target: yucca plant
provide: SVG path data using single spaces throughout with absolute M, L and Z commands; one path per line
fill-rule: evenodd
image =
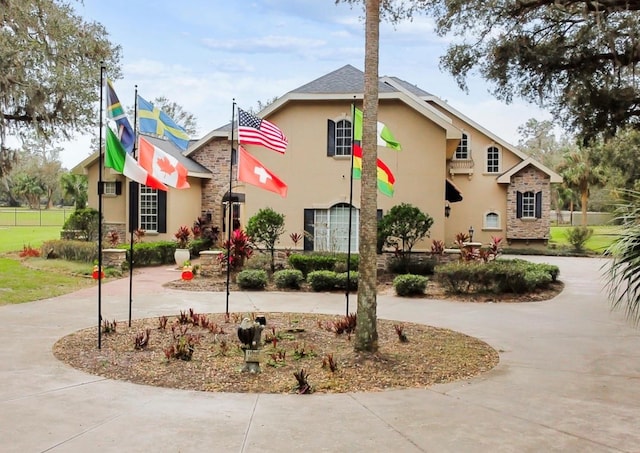
M 623 309 L 628 319 L 636 325 L 640 322 L 640 191 L 622 191 L 627 201 L 619 206 L 617 210 L 617 220 L 622 224 L 622 230 L 619 238 L 605 251 L 605 255 L 611 256 L 612 260 L 603 266 L 607 273 L 607 292 L 614 309 Z

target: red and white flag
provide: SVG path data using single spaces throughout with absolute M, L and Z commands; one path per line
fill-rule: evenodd
M 280 128 L 274 124 L 249 113 L 238 108 L 239 121 L 238 122 L 238 139 L 239 143 L 260 145 L 278 152 L 284 154 L 288 143 L 288 140 Z
M 145 169 L 155 178 L 167 185 L 179 189 L 185 189 L 191 187 L 187 181 L 187 169 L 174 157 L 152 144 L 143 137 L 139 137 L 139 154 L 138 163 Z
M 238 180 L 279 194 L 284 198 L 287 194 L 287 185 L 280 179 L 265 167 L 242 147 L 239 145 L 238 164 Z

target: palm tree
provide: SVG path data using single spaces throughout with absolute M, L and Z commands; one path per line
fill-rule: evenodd
M 377 277 L 376 255 L 377 233 L 377 139 L 378 84 L 380 0 L 365 0 L 365 62 L 363 116 L 361 198 L 361 205 L 359 235 L 359 254 L 360 258 L 357 312 L 357 325 L 354 344 L 355 351 L 377 352 L 378 348 L 377 319 L 377 295 L 376 291 Z
M 570 189 L 574 189 L 580 194 L 582 215 L 581 226 L 587 226 L 587 209 L 590 187 L 603 185 L 606 180 L 605 175 L 601 167 L 594 164 L 590 157 L 588 148 L 581 148 L 566 152 L 564 156 L 564 162 L 559 167 L 565 182 Z
M 637 325 L 640 321 L 640 192 L 632 191 L 624 191 L 629 201 L 618 209 L 618 220 L 622 222 L 622 231 L 620 237 L 609 247 L 605 253 L 613 258 L 605 267 L 608 271 L 607 286 L 607 291 L 614 309 L 623 308 L 628 319 Z
M 87 192 L 88 188 L 87 177 L 83 175 L 77 175 L 69 172 L 62 175 L 61 180 L 62 189 L 64 198 L 68 196 L 74 199 L 75 209 L 81 209 L 85 207 L 87 203 L 88 194 Z

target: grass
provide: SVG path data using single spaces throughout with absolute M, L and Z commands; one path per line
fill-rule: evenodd
M 590 239 L 585 243 L 585 249 L 593 252 L 600 253 L 604 252 L 618 237 L 620 229 L 618 226 L 602 225 L 597 226 L 590 226 L 594 232 Z M 571 226 L 552 226 L 550 232 L 551 238 L 549 242 L 552 245 L 563 248 L 572 248 L 567 239 L 566 234 L 568 230 L 572 228 Z
M 14 252 L 21 251 L 24 246 L 30 246 L 34 248 L 40 248 L 43 242 L 49 240 L 60 239 L 61 226 L 50 226 L 46 227 L 34 226 L 12 226 L 10 227 L 0 227 L 0 234 L 2 238 L 0 242 L 0 253 Z
M 3 255 L 0 259 L 0 305 L 23 303 L 63 295 L 94 284 L 90 278 L 85 278 L 69 273 L 74 271 L 91 267 L 85 263 L 72 263 L 59 260 L 47 260 L 36 258 L 29 258 L 28 262 L 37 266 L 39 261 L 43 267 L 46 260 L 46 270 L 24 266 L 19 260 Z
M 40 210 L 32 210 L 25 208 L 6 208 L 0 208 L 0 226 L 55 226 L 60 229 L 66 220 L 74 210 L 73 208 L 55 208 Z

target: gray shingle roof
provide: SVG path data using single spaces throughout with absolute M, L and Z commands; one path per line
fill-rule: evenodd
M 348 93 L 362 93 L 364 90 L 364 72 L 350 65 L 345 66 L 323 76 L 297 88 L 291 91 L 291 93 L 327 94 Z M 379 92 L 395 92 L 397 90 L 384 83 L 379 83 Z
M 417 86 L 412 84 L 397 77 L 393 76 L 388 76 L 388 78 L 394 80 L 398 84 L 412 93 L 420 97 L 432 96 L 431 94 L 423 90 Z

